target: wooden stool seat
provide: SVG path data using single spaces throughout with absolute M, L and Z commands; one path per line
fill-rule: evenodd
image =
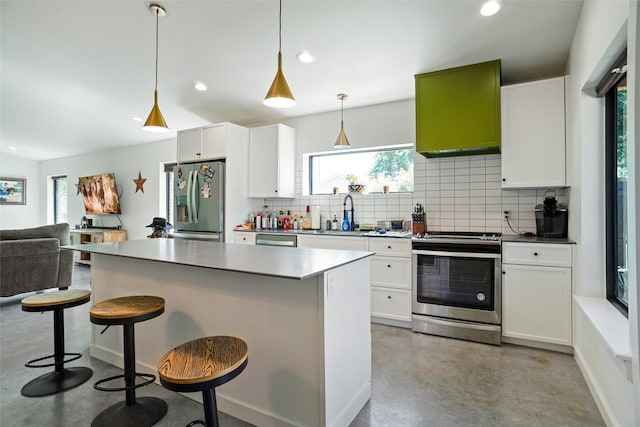
M 56 291 L 33 295 L 25 298 L 21 302 L 23 311 L 35 311 L 33 312 L 52 310 L 60 306 L 64 306 L 63 308 L 71 307 L 83 304 L 90 300 L 91 292 L 88 290 L 59 290 L 61 291 Z
M 124 427 L 133 427 L 150 426 L 158 422 L 167 412 L 167 404 L 163 400 L 153 397 L 143 397 L 136 400 L 135 389 L 153 383 L 156 375 L 135 373 L 135 343 L 134 324 L 157 317 L 164 312 L 165 302 L 163 298 L 155 296 L 126 296 L 98 302 L 90 308 L 90 321 L 95 324 L 104 325 L 123 325 L 123 344 L 124 374 L 103 379 L 94 383 L 94 388 L 101 391 L 125 391 L 126 400 L 115 404 L 102 411 L 92 422 L 92 427 L 109 427 L 113 426 Z M 125 387 L 104 387 L 103 383 L 124 378 Z M 136 377 L 144 378 L 144 382 L 136 384 Z
M 114 325 L 119 324 L 134 323 L 150 319 L 158 316 L 164 312 L 165 302 L 163 298 L 155 296 L 126 296 L 107 300 L 97 303 L 90 308 L 90 318 L 92 323 L 99 324 Z
M 93 372 L 90 368 L 80 367 L 64 368 L 64 364 L 79 359 L 82 355 L 78 353 L 66 353 L 64 346 L 64 309 L 74 307 L 90 301 L 91 292 L 87 290 L 61 290 L 28 296 L 21 301 L 22 310 L 28 312 L 38 312 L 53 311 L 54 321 L 54 354 L 31 360 L 24 365 L 30 368 L 38 368 L 55 366 L 55 370 L 40 376 L 32 380 L 23 387 L 21 391 L 22 395 L 29 397 L 37 397 L 50 395 L 73 388 L 85 382 L 92 376 Z M 53 363 L 39 363 L 48 359 L 53 359 Z
M 242 339 L 230 336 L 210 336 L 190 341 L 180 345 L 171 350 L 162 357 L 158 364 L 158 371 L 161 384 L 169 390 L 180 392 L 189 392 L 202 391 L 206 422 L 196 421 L 190 424 L 201 423 L 207 426 L 218 426 L 217 407 L 215 399 L 215 388 L 231 380 L 240 374 L 248 364 L 248 346 Z

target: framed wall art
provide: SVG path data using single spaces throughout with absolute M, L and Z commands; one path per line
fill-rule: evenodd
M 10 178 L 0 177 L 0 205 L 26 205 L 26 178 Z

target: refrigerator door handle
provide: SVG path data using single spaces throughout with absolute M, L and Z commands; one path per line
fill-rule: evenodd
M 192 191 L 191 198 L 192 205 L 191 209 L 192 209 L 193 222 L 197 224 L 198 222 L 197 204 L 198 200 L 198 182 L 197 184 L 198 172 L 193 170 L 193 174 L 191 190 Z
M 189 175 L 187 181 L 187 217 L 189 224 L 193 223 L 192 219 L 191 206 L 191 184 L 193 171 L 189 171 Z

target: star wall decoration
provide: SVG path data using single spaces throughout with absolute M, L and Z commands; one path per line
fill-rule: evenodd
M 144 189 L 143 186 L 145 182 L 148 179 L 142 178 L 140 170 L 139 173 L 138 178 L 133 180 L 133 181 L 136 185 L 136 188 L 135 193 L 137 193 L 139 189 L 140 190 L 144 193 Z

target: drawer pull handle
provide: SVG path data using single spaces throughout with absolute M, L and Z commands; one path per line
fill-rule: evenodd
M 389 264 L 386 266 L 389 268 L 391 268 L 391 265 Z
M 388 249 L 391 249 L 391 246 L 389 244 Z
M 389 299 L 393 299 L 392 298 L 390 295 L 386 297 Z
M 538 252 L 534 252 L 533 254 L 534 256 L 538 256 Z

